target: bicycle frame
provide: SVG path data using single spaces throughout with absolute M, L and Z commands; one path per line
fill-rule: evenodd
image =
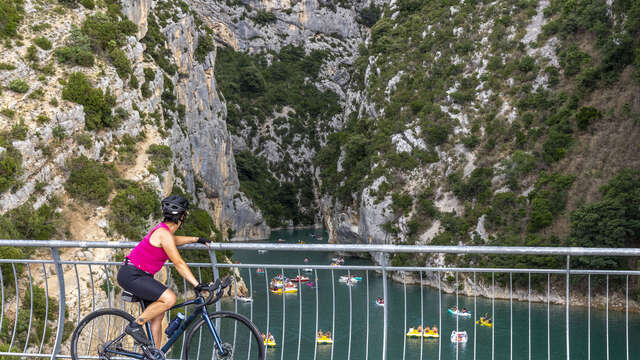
M 199 316 L 203 318 L 212 335 L 217 347 L 217 351 L 221 353 L 222 347 L 222 341 L 217 331 L 212 322 L 209 318 L 209 314 L 206 306 L 199 306 L 191 315 L 182 322 L 178 329 L 176 329 L 172 335 L 160 350 L 166 354 L 180 337 Z M 119 336 L 107 344 L 104 348 L 105 351 L 113 354 L 121 355 L 141 360 L 145 358 L 145 354 L 123 350 L 112 349 L 111 345 L 116 343 L 126 335 L 124 333 Z M 195 304 L 203 305 L 205 300 L 201 297 L 198 298 L 181 303 L 173 306 L 168 311 L 175 309 L 184 307 Z M 152 346 L 156 347 L 151 332 L 150 324 L 146 322 L 145 327 L 148 337 L 151 341 Z M 145 307 L 142 301 L 140 304 L 143 312 Z

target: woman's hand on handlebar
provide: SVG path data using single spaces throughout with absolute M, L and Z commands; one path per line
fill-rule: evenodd
M 211 283 L 198 283 L 194 288 L 195 291 L 199 293 L 205 291 L 209 291 Z

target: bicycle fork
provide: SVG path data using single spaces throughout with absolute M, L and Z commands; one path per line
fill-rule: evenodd
M 203 316 L 208 327 L 212 335 L 217 348 L 217 351 L 220 356 L 225 356 L 229 353 L 225 350 L 223 346 L 222 341 L 217 331 L 207 313 L 206 310 L 203 310 Z

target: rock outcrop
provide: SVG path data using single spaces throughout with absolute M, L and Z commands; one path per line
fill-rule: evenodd
M 138 40 L 144 38 L 147 32 L 148 22 L 148 15 L 151 8 L 152 0 L 123 0 L 121 3 L 121 8 L 124 15 L 130 20 L 138 26 L 138 32 L 136 36 Z

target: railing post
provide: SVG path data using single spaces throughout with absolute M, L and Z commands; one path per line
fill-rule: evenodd
M 567 360 L 570 360 L 570 339 L 569 318 L 569 311 L 570 295 L 569 291 L 570 271 L 570 255 L 567 255 L 566 272 L 566 356 Z
M 55 360 L 59 353 L 63 335 L 64 330 L 65 310 L 66 307 L 65 302 L 65 287 L 63 270 L 62 266 L 59 252 L 57 248 L 53 247 L 52 246 L 51 251 L 56 271 L 58 281 L 59 295 L 58 304 L 59 302 L 58 317 L 58 325 L 56 333 L 55 343 L 52 352 L 51 356 L 51 360 Z
M 388 297 L 387 274 L 386 270 L 387 262 L 387 254 L 383 252 L 381 258 L 383 285 L 383 297 L 384 301 L 383 316 L 383 341 L 382 356 L 382 360 L 386 360 L 387 356 L 387 346 L 388 324 L 388 307 L 389 301 Z M 369 306 L 369 304 L 366 305 Z
M 219 273 L 217 264 L 217 258 L 214 250 L 213 250 L 209 248 L 207 250 L 209 254 L 213 273 L 213 279 L 215 279 L 219 278 Z M 216 311 L 220 311 L 220 301 L 216 302 Z

